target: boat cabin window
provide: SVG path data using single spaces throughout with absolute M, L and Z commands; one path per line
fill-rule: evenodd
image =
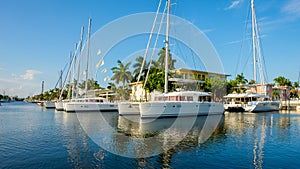
M 187 96 L 187 101 L 193 101 L 193 96 Z
M 185 101 L 185 96 L 180 96 L 180 101 Z
M 179 97 L 178 99 L 178 96 L 169 96 L 169 101 L 178 101 Z
M 199 96 L 198 101 L 200 101 L 205 102 L 203 101 L 207 102 L 211 102 L 211 96 Z
M 252 101 L 257 101 L 257 98 L 256 97 L 252 97 L 251 100 Z
M 166 96 L 157 96 L 159 97 L 155 97 L 155 101 L 165 101 L 169 98 Z

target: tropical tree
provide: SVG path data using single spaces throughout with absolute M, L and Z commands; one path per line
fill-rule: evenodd
M 155 90 L 162 92 L 164 91 L 165 79 L 165 72 L 162 70 L 155 68 L 151 68 L 149 72 L 147 83 L 146 82 L 144 89 L 150 92 L 151 92 Z M 174 91 L 176 85 L 172 83 L 168 83 L 168 90 L 170 91 Z M 176 77 L 176 76 L 170 73 L 169 72 L 168 76 Z M 143 82 L 144 84 L 144 81 Z
M 273 100 L 278 100 L 279 98 L 279 92 L 277 91 L 273 91 L 271 95 Z
M 109 81 L 107 88 L 111 90 L 116 91 L 117 88 L 115 84 L 110 82 Z
M 298 82 L 294 82 L 293 84 L 293 88 L 296 89 L 300 88 L 299 87 L 299 83 Z
M 236 80 L 238 84 L 244 84 L 248 83 L 248 80 L 244 77 L 243 73 L 239 74 L 238 74 L 235 79 Z
M 282 76 L 278 76 L 278 77 L 274 79 L 274 82 L 279 86 L 287 86 L 292 87 L 292 82 L 288 79 L 286 79 L 286 78 Z
M 129 72 L 129 67 L 131 63 L 132 62 L 130 62 L 125 65 L 119 60 L 116 62 L 118 62 L 118 66 L 116 67 L 111 68 L 111 69 L 113 73 L 113 77 L 111 79 L 115 81 L 118 85 L 121 81 L 123 89 L 125 88 L 126 83 L 129 83 L 132 79 L 132 75 L 130 71 Z
M 226 83 L 220 79 L 218 78 L 209 78 L 205 79 L 204 87 L 204 91 L 208 92 L 212 92 L 213 96 L 213 100 L 219 100 L 225 95 L 226 91 Z
M 159 51 L 158 55 L 159 57 L 157 61 L 159 64 L 157 68 L 163 70 L 165 69 L 165 62 L 166 50 L 164 47 Z M 170 70 L 175 69 L 175 65 L 174 67 L 176 60 L 173 60 L 172 58 L 172 54 L 171 54 L 169 49 L 168 65 L 168 69 Z
M 235 91 L 238 93 L 245 92 L 245 89 L 238 85 L 243 84 L 247 84 L 248 82 L 248 80 L 244 77 L 243 73 L 240 74 L 238 74 L 235 79 L 231 80 L 226 82 L 227 93 L 231 93 Z M 254 84 L 255 82 L 256 81 L 252 80 L 248 83 L 250 84 Z
M 250 80 L 249 83 L 251 85 L 256 83 L 256 81 L 254 80 Z
M 293 90 L 295 91 L 291 91 L 290 93 L 290 97 L 293 98 L 299 98 L 299 96 L 297 92 L 298 91 Z
M 142 67 L 144 58 L 141 56 L 140 56 L 136 58 L 136 61 L 134 65 L 133 66 L 134 70 L 133 73 L 135 78 L 137 78 L 139 74 Z M 142 75 L 145 75 L 147 72 L 148 66 L 149 68 L 149 63 L 146 62 L 148 61 L 145 61 L 142 72 Z
M 93 79 L 88 79 L 87 88 L 89 90 L 101 89 L 101 88 L 97 81 Z M 81 89 L 85 89 L 86 81 L 81 82 L 83 83 L 79 83 L 78 87 Z

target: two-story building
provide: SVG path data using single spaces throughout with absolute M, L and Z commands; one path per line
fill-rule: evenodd
M 194 70 L 182 68 L 178 68 L 180 69 L 171 70 L 175 73 L 180 76 L 181 76 L 182 79 L 193 80 L 204 80 L 208 78 L 218 78 L 223 81 L 226 81 L 227 77 L 231 75 L 220 73 L 215 73 L 206 71 Z M 152 93 L 146 92 L 143 88 L 143 83 L 141 82 L 134 82 L 130 84 L 131 88 L 131 90 L 130 99 L 134 101 L 143 101 L 147 100 L 145 98 L 148 100 L 151 100 L 151 95 L 158 93 L 159 92 L 155 91 Z

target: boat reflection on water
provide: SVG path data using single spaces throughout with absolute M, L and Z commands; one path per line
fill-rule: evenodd
M 140 157 L 147 157 L 155 155 L 162 154 L 170 152 L 176 152 L 177 145 L 182 145 L 195 147 L 205 142 L 212 135 L 217 133 L 220 126 L 222 126 L 224 119 L 224 115 L 211 115 L 209 116 L 196 116 L 186 117 L 170 118 L 148 119 L 141 119 L 140 116 L 119 116 L 118 121 L 118 134 L 115 138 L 117 142 L 122 141 L 122 144 L 118 144 L 124 147 L 123 148 L 119 147 L 121 149 L 128 148 L 126 144 L 131 144 L 133 140 L 136 140 L 135 149 L 136 153 L 135 156 Z M 124 138 L 128 139 L 125 142 Z

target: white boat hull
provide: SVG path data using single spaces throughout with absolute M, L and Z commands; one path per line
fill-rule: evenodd
M 44 107 L 47 108 L 55 108 L 55 102 L 45 101 L 44 103 Z
M 119 115 L 138 115 L 140 114 L 140 110 L 139 105 L 140 107 L 140 102 L 121 102 L 123 103 L 118 103 L 118 109 Z
M 266 101 L 264 102 L 249 102 L 247 106 L 245 107 L 245 111 L 254 112 L 261 112 L 278 111 L 279 109 L 280 103 L 275 101 Z
M 245 107 L 243 104 L 224 104 L 225 111 L 234 112 L 244 112 L 245 110 L 244 106 Z
M 65 108 L 64 106 L 66 112 L 81 112 L 88 111 L 86 112 L 97 111 L 117 111 L 118 109 L 118 108 L 117 104 L 113 103 L 102 103 L 84 102 L 69 102 L 64 104 Z
M 140 103 L 140 114 L 141 118 L 156 118 L 167 117 L 188 116 L 199 116 L 204 115 L 223 114 L 224 112 L 224 107 L 222 103 L 212 102 L 188 102 L 169 101 L 165 102 L 144 102 Z
M 63 111 L 64 110 L 63 106 L 63 102 L 55 102 L 55 109 L 59 111 Z

